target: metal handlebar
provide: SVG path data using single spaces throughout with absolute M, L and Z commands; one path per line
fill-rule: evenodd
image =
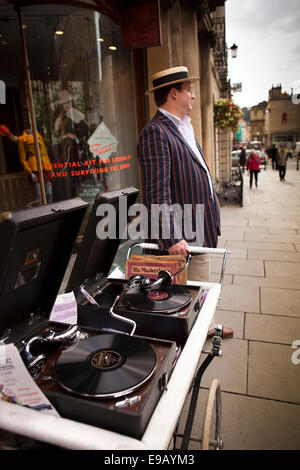
M 231 253 L 230 251 L 225 249 L 219 248 L 212 248 L 202 247 L 188 246 L 187 250 L 191 254 L 210 254 L 223 255 L 223 259 L 221 272 L 220 279 L 220 284 L 222 285 L 224 277 L 227 255 Z M 131 252 L 134 247 L 139 247 L 143 249 L 161 250 L 158 244 L 141 242 L 143 243 L 138 243 L 134 244 L 128 249 L 127 256 L 127 260 L 130 258 Z

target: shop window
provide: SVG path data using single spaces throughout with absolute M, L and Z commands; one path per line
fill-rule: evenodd
M 105 15 L 86 9 L 56 4 L 24 7 L 22 11 L 23 25 L 27 47 L 33 99 L 48 202 L 79 196 L 92 203 L 97 193 L 138 184 L 138 174 L 136 156 L 136 144 L 137 140 L 134 91 L 132 73 L 131 52 L 122 50 L 119 25 Z M 0 47 L 1 70 L 0 78 L 6 85 L 6 103 L 0 105 L 0 189 L 5 194 L 6 206 L 0 210 L 13 209 L 39 203 L 36 183 L 31 173 L 37 175 L 28 101 L 16 11 L 12 9 L 0 12 L 1 33 L 6 45 Z M 16 189 L 12 190 L 3 181 L 9 177 L 11 181 L 22 175 L 27 185 L 26 189 L 18 188 L 18 204 L 15 200 Z

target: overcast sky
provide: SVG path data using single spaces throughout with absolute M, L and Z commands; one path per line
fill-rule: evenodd
M 228 53 L 228 68 L 231 84 L 242 82 L 242 92 L 232 94 L 234 102 L 242 107 L 255 105 L 264 100 L 268 100 L 268 90 L 274 85 L 281 84 L 283 91 L 290 93 L 293 86 L 293 82 L 298 81 L 298 85 L 294 83 L 294 88 L 299 89 L 300 79 L 300 0 L 227 0 L 225 4 L 226 12 L 226 41 L 229 48 L 234 42 L 238 47 L 238 57 L 234 60 Z

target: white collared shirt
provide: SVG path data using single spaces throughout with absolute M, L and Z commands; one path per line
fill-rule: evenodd
M 207 174 L 208 179 L 211 193 L 212 198 L 213 196 L 213 187 L 211 178 L 206 163 L 197 146 L 195 137 L 193 127 L 191 123 L 191 119 L 188 115 L 181 119 L 162 108 L 158 108 L 158 110 L 169 118 L 175 125 L 178 129 L 181 135 L 194 154 L 196 155 L 199 160 L 201 165 L 205 170 Z

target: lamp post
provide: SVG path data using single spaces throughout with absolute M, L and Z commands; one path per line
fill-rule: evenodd
M 236 58 L 237 56 L 237 52 L 238 46 L 234 43 L 230 48 L 231 52 L 231 56 L 232 58 Z

